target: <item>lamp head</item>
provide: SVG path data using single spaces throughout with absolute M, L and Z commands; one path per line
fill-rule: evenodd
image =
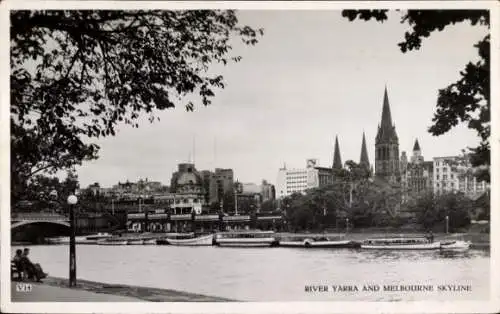
M 74 195 L 70 195 L 69 197 L 68 195 L 67 202 L 70 205 L 74 205 L 76 204 L 78 200 L 76 196 Z

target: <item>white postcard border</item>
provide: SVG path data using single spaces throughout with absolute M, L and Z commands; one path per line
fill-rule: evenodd
M 2 87 L 0 113 L 0 165 L 1 183 L 0 187 L 1 211 L 0 227 L 1 233 L 1 310 L 7 312 L 31 312 L 76 313 L 96 312 L 103 313 L 136 313 L 140 312 L 159 313 L 167 312 L 178 313 L 201 313 L 212 312 L 253 313 L 257 312 L 274 313 L 325 313 L 342 312 L 346 313 L 371 312 L 393 312 L 404 313 L 427 312 L 443 313 L 496 312 L 500 311 L 500 273 L 498 240 L 500 235 L 498 228 L 500 224 L 500 191 L 499 187 L 500 179 L 500 129 L 499 90 L 499 70 L 498 53 L 500 49 L 498 38 L 499 32 L 499 6 L 497 1 L 418 1 L 398 2 L 394 1 L 380 2 L 343 1 L 331 2 L 302 1 L 298 2 L 238 1 L 195 1 L 191 2 L 173 1 L 166 2 L 154 1 L 147 2 L 121 1 L 4 1 L 0 6 L 1 39 L 3 48 L 0 52 L 0 64 L 3 74 L 0 78 L 0 83 Z M 490 235 L 491 239 L 490 278 L 491 289 L 490 300 L 485 302 L 361 302 L 237 302 L 205 303 L 161 303 L 139 302 L 135 303 L 91 302 L 66 303 L 60 302 L 27 303 L 11 302 L 10 289 L 10 166 L 9 105 L 9 75 L 10 71 L 9 58 L 9 10 L 16 9 L 101 9 L 194 9 L 198 8 L 217 9 L 235 8 L 248 10 L 253 9 L 282 10 L 367 9 L 383 8 L 388 9 L 490 9 L 491 53 L 491 124 L 491 216 Z

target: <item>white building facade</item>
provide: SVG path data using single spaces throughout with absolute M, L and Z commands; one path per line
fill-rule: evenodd
M 318 160 L 308 158 L 306 168 L 288 169 L 285 167 L 279 169 L 277 178 L 276 191 L 276 197 L 281 198 L 285 197 L 294 193 L 302 193 L 309 189 L 319 187 L 319 170 L 315 168 Z
M 448 157 L 434 157 L 433 162 L 434 174 L 433 172 L 434 193 L 437 195 L 452 192 L 461 192 L 471 198 L 476 198 L 482 195 L 489 187 L 485 181 L 478 181 L 472 172 L 472 167 L 467 159 L 462 156 L 450 156 Z

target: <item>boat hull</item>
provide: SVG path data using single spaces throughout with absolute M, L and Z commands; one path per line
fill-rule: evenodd
M 302 241 L 280 241 L 278 246 L 287 247 L 295 247 L 316 248 L 356 248 L 360 247 L 360 244 L 349 240 L 333 241 L 319 241 L 306 240 Z
M 175 239 L 169 238 L 165 240 L 171 245 L 178 246 L 212 246 L 213 244 L 213 235 L 205 235 L 207 236 L 196 237 L 198 238 L 184 239 Z
M 276 244 L 276 238 L 221 238 L 216 240 L 216 245 L 222 247 L 270 247 Z
M 157 243 L 157 239 L 147 239 L 149 240 L 144 240 L 143 243 L 145 245 L 156 245 Z
M 448 242 L 442 242 L 441 245 L 441 250 L 446 251 L 452 251 L 459 252 L 466 251 L 470 248 L 471 244 L 471 242 L 467 241 L 452 241 Z
M 128 241 L 126 240 L 115 240 L 111 241 L 107 240 L 100 240 L 96 243 L 99 245 L 113 245 L 111 246 L 119 245 L 127 245 L 128 243 Z
M 128 240 L 128 244 L 131 245 L 142 245 L 144 244 L 144 240 L 140 239 L 135 239 L 131 240 Z
M 432 242 L 434 243 L 430 243 L 408 244 L 387 245 L 367 244 L 361 244 L 361 248 L 364 249 L 387 250 L 438 250 L 442 247 L 440 242 Z
M 68 237 L 59 237 L 55 238 L 46 238 L 45 242 L 46 241 L 49 244 L 57 245 L 68 244 L 70 243 L 70 238 Z M 76 238 L 75 241 L 76 243 Z

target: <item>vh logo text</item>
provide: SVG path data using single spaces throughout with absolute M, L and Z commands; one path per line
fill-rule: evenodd
M 32 290 L 32 284 L 30 283 L 16 283 L 16 290 L 17 292 L 21 292 L 25 293 L 33 291 Z

